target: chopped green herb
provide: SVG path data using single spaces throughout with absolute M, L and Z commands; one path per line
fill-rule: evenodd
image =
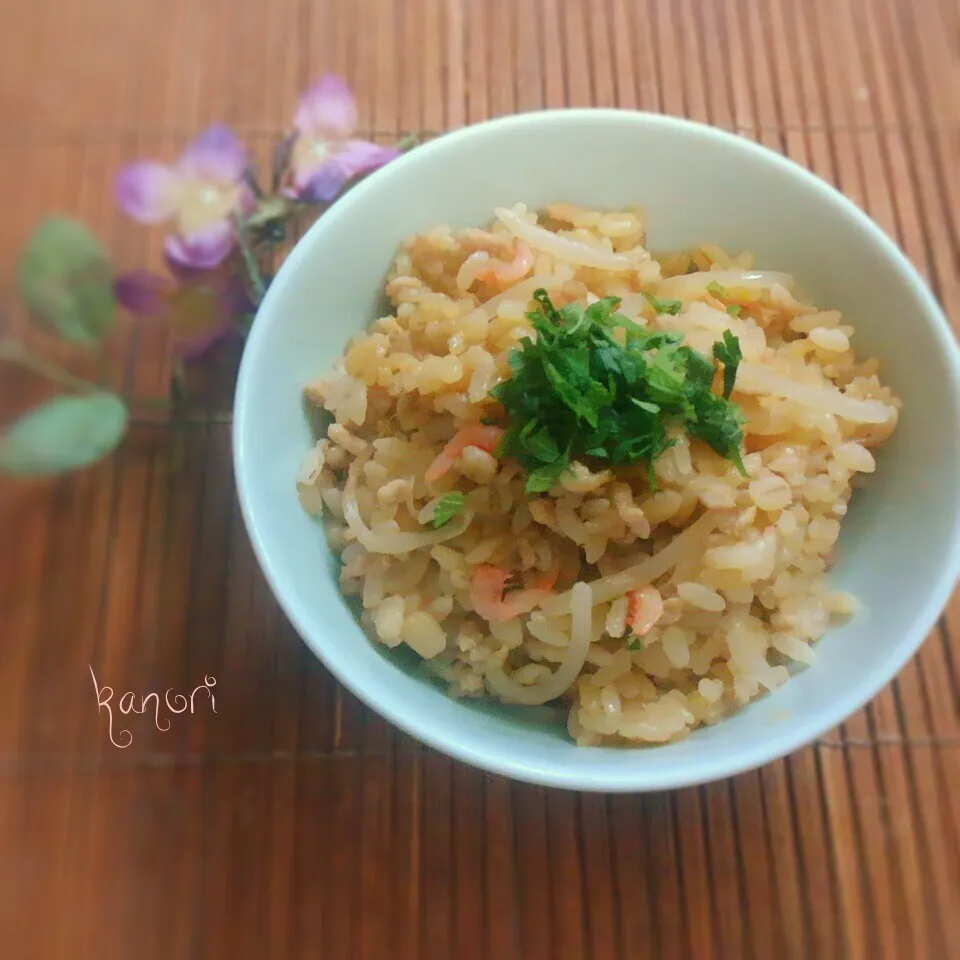
M 542 428 L 537 429 L 537 421 L 531 420 L 523 430 L 525 443 L 530 452 L 540 460 L 550 464 L 560 459 L 561 451 L 546 429 Z
M 743 438 L 741 426 L 746 421 L 737 407 L 724 398 L 712 393 L 700 393 L 694 401 L 695 416 L 686 422 L 686 430 L 691 436 L 704 441 L 719 454 L 732 462 L 743 477 L 747 476 L 740 452 Z
M 716 281 L 709 283 L 706 289 L 708 293 L 721 300 L 725 300 L 729 295 L 727 289 Z M 742 308 L 740 304 L 728 304 L 725 309 L 728 314 L 732 316 L 739 316 Z
M 432 524 L 435 529 L 441 528 L 462 512 L 467 501 L 464 493 L 453 491 L 442 496 L 437 502 L 432 519 Z
M 687 347 L 680 348 L 687 360 L 687 376 L 692 382 L 697 384 L 705 391 L 711 391 L 716 370 L 714 365 L 708 357 Z
M 523 338 L 509 357 L 511 377 L 494 387 L 490 394 L 504 406 L 510 420 L 496 453 L 516 459 L 527 472 L 527 493 L 549 492 L 573 458 L 592 458 L 610 466 L 645 463 L 652 488 L 655 484 L 653 462 L 675 442 L 668 430 L 678 427 L 702 440 L 741 469 L 742 418 L 737 407 L 728 400 L 740 355 L 738 339 L 728 331 L 710 358 L 682 343 L 682 334 L 672 331 L 650 331 L 615 312 L 620 300 L 609 296 L 589 306 L 570 304 L 557 311 L 544 289 L 533 294 L 538 307 L 529 314 L 537 339 Z M 718 368 L 715 361 L 724 364 L 724 397 L 713 393 L 713 384 Z
M 630 638 L 627 643 L 626 648 L 631 651 L 638 651 L 642 649 L 643 645 L 642 641 L 640 638 L 630 635 Z
M 725 330 L 723 334 L 723 340 L 714 344 L 713 349 L 714 358 L 724 364 L 724 380 L 723 395 L 724 399 L 728 399 L 733 389 L 739 364 L 742 358 L 742 353 L 738 339 L 730 330 Z
M 682 302 L 678 300 L 660 300 L 652 294 L 647 292 L 643 292 L 643 296 L 655 311 L 658 314 L 678 315 L 682 309 Z
M 541 493 L 548 492 L 556 483 L 567 464 L 564 460 L 558 462 L 533 469 L 528 475 L 525 487 L 527 493 Z

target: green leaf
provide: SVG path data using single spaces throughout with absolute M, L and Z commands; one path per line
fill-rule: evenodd
M 699 352 L 687 347 L 682 348 L 687 359 L 687 366 L 689 379 L 702 388 L 707 390 L 711 388 L 716 370 L 713 363 L 709 358 Z
M 539 288 L 532 294 L 532 299 L 537 303 L 540 308 L 539 313 L 534 315 L 540 317 L 549 323 L 557 326 L 561 321 L 561 314 L 554 306 L 545 288 Z
M 657 314 L 661 314 L 678 315 L 682 310 L 683 305 L 681 301 L 677 300 L 660 300 L 654 295 L 647 292 L 643 292 L 643 296 L 653 308 Z
M 648 365 L 646 374 L 647 386 L 652 399 L 656 402 L 669 404 L 678 402 L 683 399 L 686 377 L 686 372 L 681 364 L 675 351 L 660 350 Z
M 704 441 L 717 453 L 731 460 L 740 472 L 745 475 L 740 453 L 743 437 L 741 426 L 744 421 L 744 417 L 736 405 L 723 398 L 712 393 L 703 393 L 695 399 L 696 417 L 687 423 L 686 428 L 690 435 Z
M 123 401 L 115 394 L 105 392 L 82 395 L 68 395 L 55 397 L 22 417 L 0 435 L 0 471 L 12 474 L 41 476 L 61 473 L 89 466 L 110 453 L 122 439 L 128 422 L 128 411 Z
M 432 524 L 435 529 L 442 527 L 462 512 L 466 502 L 465 494 L 457 491 L 452 491 L 442 496 L 437 502 L 432 519 Z
M 579 331 L 589 323 L 587 312 L 582 304 L 576 302 L 563 306 L 560 311 L 566 334 L 570 336 L 576 335 Z
M 707 284 L 706 291 L 718 299 L 724 299 L 727 295 L 727 291 L 722 285 L 715 281 Z
M 588 319 L 598 325 L 605 325 L 609 323 L 621 301 L 620 297 L 608 296 L 600 299 L 586 308 L 585 313 Z
M 726 312 L 730 315 L 735 317 L 740 315 L 742 308 L 741 304 L 729 304 L 726 308 Z
M 525 489 L 527 493 L 541 493 L 548 492 L 555 485 L 567 464 L 564 459 L 557 462 L 540 467 L 530 472 L 526 482 Z
M 18 271 L 18 286 L 20 295 L 31 316 L 39 325 L 71 343 L 92 344 L 104 337 L 114 321 L 117 306 L 113 288 L 114 274 L 105 250 L 97 239 L 83 224 L 68 218 L 50 217 L 39 224 L 30 237 L 21 256 Z
M 724 380 L 723 395 L 724 399 L 728 399 L 734 387 L 739 364 L 742 358 L 742 353 L 738 338 L 729 330 L 725 330 L 723 334 L 723 341 L 715 343 L 713 349 L 714 358 L 724 364 Z
M 524 447 L 534 458 L 547 463 L 553 463 L 561 457 L 561 450 L 545 427 L 538 430 L 531 430 L 529 434 L 523 438 Z M 531 425 L 536 426 L 535 421 L 531 421 Z

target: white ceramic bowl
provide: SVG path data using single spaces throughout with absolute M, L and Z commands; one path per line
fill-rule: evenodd
M 749 141 L 702 125 L 658 115 L 600 109 L 541 112 L 514 116 L 455 131 L 415 149 L 345 195 L 301 240 L 272 283 L 246 345 L 235 398 L 234 451 L 238 494 L 251 541 L 270 586 L 296 630 L 339 680 L 377 712 L 415 737 L 467 763 L 522 780 L 581 790 L 648 791 L 705 782 L 748 770 L 795 750 L 841 722 L 884 687 L 917 649 L 947 602 L 960 570 L 960 364 L 949 325 L 917 273 L 886 235 L 842 195 L 797 165 Z M 647 211 L 651 246 L 662 251 L 706 241 L 758 253 L 758 266 L 792 272 L 822 307 L 839 307 L 857 330 L 854 343 L 860 354 L 880 357 L 884 378 L 905 402 L 898 430 L 879 455 L 878 470 L 854 499 L 844 525 L 833 580 L 862 599 L 866 610 L 819 641 L 817 661 L 773 694 L 677 744 L 633 750 L 577 747 L 536 711 L 454 701 L 415 670 L 368 642 L 337 589 L 334 560 L 320 528 L 298 505 L 294 475 L 312 439 L 301 399 L 303 386 L 341 355 L 345 342 L 380 310 L 382 282 L 400 239 L 441 222 L 457 228 L 485 223 L 495 207 L 521 201 L 534 208 L 558 199 L 609 209 L 640 202 Z

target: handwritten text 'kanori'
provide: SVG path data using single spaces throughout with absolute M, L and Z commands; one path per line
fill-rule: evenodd
M 120 696 L 116 705 L 121 715 L 152 713 L 152 717 L 158 731 L 165 732 L 171 728 L 171 720 L 165 716 L 161 722 L 160 714 L 162 709 L 160 696 L 156 693 L 149 693 L 138 698 L 134 692 L 128 691 Z M 114 736 L 113 688 L 107 685 L 100 687 L 91 665 L 90 672 L 93 683 L 97 702 L 98 714 L 106 710 L 108 718 L 108 733 L 110 741 L 114 746 L 123 749 L 130 746 L 134 740 L 130 729 L 120 729 Z M 211 676 L 204 676 L 203 682 L 195 688 L 188 697 L 174 692 L 171 699 L 172 688 L 168 688 L 163 697 L 163 703 L 170 714 L 181 714 L 189 710 L 192 715 L 195 711 L 194 697 L 199 693 L 206 693 L 213 713 L 217 712 L 212 688 L 216 685 L 216 679 Z

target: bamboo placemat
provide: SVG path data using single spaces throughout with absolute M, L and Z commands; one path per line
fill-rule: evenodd
M 311 656 L 278 611 L 253 560 L 233 494 L 228 425 L 211 415 L 190 427 L 186 467 L 171 473 L 167 431 L 145 426 L 108 463 L 71 478 L 27 485 L 0 481 L 0 954 L 13 960 L 75 958 L 523 958 L 947 958 L 960 934 L 960 604 L 956 599 L 916 660 L 866 710 L 807 750 L 728 782 L 666 794 L 609 797 L 545 791 L 482 774 L 420 747 L 359 706 Z M 405 130 L 430 134 L 500 114 L 549 106 L 616 105 L 684 115 L 723 126 L 785 153 L 842 188 L 902 244 L 954 317 L 960 304 L 960 1 L 951 0 L 158 0 L 34 0 L 7 10 L 0 69 L 0 262 L 6 287 L 15 250 L 41 214 L 58 209 L 86 218 L 127 266 L 152 254 L 143 232 L 123 221 L 109 199 L 113 171 L 136 155 L 169 155 L 207 121 L 226 120 L 265 154 L 281 132 L 300 89 L 325 69 L 342 73 L 357 92 L 366 129 L 392 139 Z M 214 676 L 217 714 L 201 702 L 162 733 L 145 717 L 114 717 L 134 738 L 125 750 L 110 745 L 89 670 L 116 690 L 187 692 Z M 163 342 L 149 329 L 124 334 L 116 348 L 127 389 L 147 395 L 161 389 Z M 7 420 L 43 394 L 34 380 L 2 370 L 0 413 Z M 212 374 L 208 411 L 229 410 L 229 358 Z

